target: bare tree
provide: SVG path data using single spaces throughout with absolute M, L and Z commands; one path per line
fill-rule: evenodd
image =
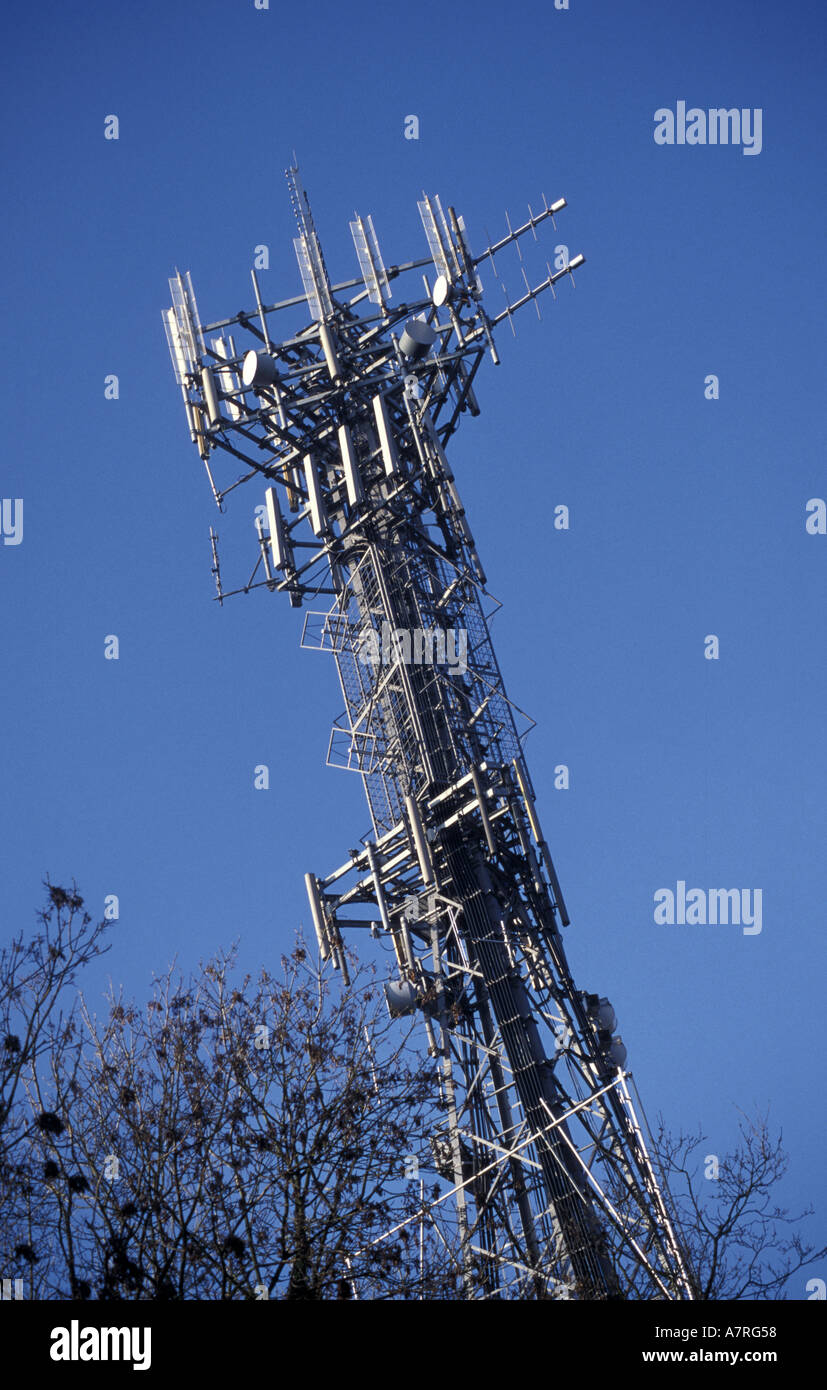
M 803 1239 L 797 1228 L 802 1220 L 814 1212 L 811 1206 L 796 1215 L 776 1204 L 776 1189 L 790 1165 L 780 1134 L 772 1135 L 767 1115 L 759 1113 L 753 1118 L 743 1115 L 739 1124 L 740 1139 L 733 1152 L 720 1159 L 707 1153 L 708 1143 L 703 1133 L 671 1135 L 660 1119 L 654 1145 L 678 1212 L 680 1228 L 697 1281 L 700 1300 L 764 1300 L 785 1298 L 784 1289 L 792 1275 L 827 1256 L 827 1246 L 817 1248 Z
M 433 1063 L 417 1059 L 386 1011 L 372 968 L 356 967 L 351 987 L 341 990 L 298 942 L 276 978 L 267 972 L 235 983 L 233 955 L 216 957 L 187 981 L 169 971 L 157 981 L 144 1009 L 113 994 L 100 1021 L 81 999 L 74 1016 L 55 1027 L 39 1012 L 34 1019 L 39 1034 L 18 1065 L 18 1089 L 11 1101 L 18 1151 L 10 1177 L 14 1192 L 0 1242 L 1 1267 L 26 1274 L 32 1297 L 288 1299 L 454 1297 L 458 1280 L 450 1230 L 440 1238 L 435 1219 L 423 1223 L 421 1186 L 405 1176 L 431 1126 L 425 1117 L 438 1100 Z
M 77 991 L 78 973 L 105 949 L 106 923 L 93 924 L 79 894 L 46 883 L 47 903 L 31 941 L 20 935 L 0 955 L 0 1276 L 22 1278 L 29 1297 L 123 1299 L 463 1298 L 458 1240 L 449 1188 L 427 1143 L 443 1119 L 436 1058 L 422 1059 L 387 1010 L 373 968 L 354 963 L 352 984 L 345 989 L 298 940 L 278 972 L 238 979 L 233 952 L 219 955 L 186 979 L 172 968 L 157 979 L 143 1007 L 112 990 L 99 1018 Z M 672 1136 L 661 1123 L 652 1145 L 673 1195 L 679 1229 L 703 1300 L 781 1298 L 790 1276 L 827 1254 L 805 1242 L 797 1229 L 803 1217 L 775 1205 L 775 1192 L 789 1165 L 781 1142 L 762 1115 L 741 1121 L 741 1141 L 711 1175 L 702 1134 Z M 616 1226 L 606 1233 L 611 1247 L 628 1198 L 621 1185 L 613 1196 Z M 623 1287 L 627 1299 L 651 1297 L 630 1275 Z
M 44 884 L 47 891 L 47 906 L 38 912 L 39 930 L 29 939 L 22 931 L 0 951 L 0 1032 L 3 1041 L 0 1056 L 0 1143 L 7 1154 L 19 1137 L 10 1128 L 21 1079 L 33 1069 L 52 1042 L 56 1019 L 58 1030 L 70 1020 L 76 999 L 70 992 L 82 968 L 109 948 L 103 939 L 108 923 L 94 923 L 74 885 L 69 891 L 46 880 Z M 59 1011 L 69 1005 L 69 1018 Z
M 37 914 L 38 927 L 31 937 L 21 932 L 0 950 L 0 1209 L 3 1214 L 3 1237 L 0 1246 L 0 1269 L 5 1278 L 13 1272 L 34 1297 L 37 1258 L 33 1246 L 33 1211 L 35 1192 L 31 1184 L 30 1160 L 33 1147 L 45 1136 L 59 1134 L 63 1125 L 58 1115 L 47 1107 L 33 1108 L 26 1102 L 29 1084 L 48 1062 L 70 1071 L 77 1052 L 77 979 L 83 968 L 110 948 L 104 939 L 109 923 L 92 921 L 74 884 L 69 891 L 45 879 L 47 902 Z

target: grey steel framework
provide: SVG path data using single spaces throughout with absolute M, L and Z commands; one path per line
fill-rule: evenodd
M 610 1003 L 575 987 L 560 935 L 569 920 L 521 749 L 528 722 L 507 696 L 487 627 L 493 604 L 445 450 L 463 415 L 479 415 L 474 380 L 487 352 L 496 364 L 495 327 L 571 273 L 585 258 L 564 261 L 533 285 L 492 315 L 484 309 L 480 270 L 505 251 L 566 206 L 562 198 L 474 256 L 461 218 L 428 196 L 419 205 L 429 256 L 386 269 L 370 217 L 351 222 L 360 278 L 332 285 L 297 168 L 286 171 L 299 232 L 294 243 L 305 294 L 265 307 L 253 270 L 254 309 L 202 328 L 189 275 L 175 275 L 165 327 L 190 430 L 218 505 L 243 481 L 260 484 L 255 565 L 246 584 L 223 589 L 215 532 L 210 531 L 218 599 L 263 586 L 284 593 L 296 607 L 325 595 L 324 611 L 306 614 L 302 644 L 333 653 L 346 706 L 329 741 L 328 761 L 362 776 L 374 829 L 339 869 L 305 878 L 320 952 L 348 977 L 343 934 L 369 930 L 393 943 L 398 975 L 385 986 L 389 1008 L 395 1016 L 418 1010 L 441 1077 L 443 1121 L 428 1139 L 434 1167 L 451 1184 L 458 1258 L 466 1296 L 692 1299 L 696 1291 L 652 1149 Z M 304 327 L 277 341 L 272 321 L 289 308 L 303 310 Z M 418 270 L 424 287 L 394 307 L 391 285 Z M 216 479 L 218 459 L 235 465 L 226 485 Z

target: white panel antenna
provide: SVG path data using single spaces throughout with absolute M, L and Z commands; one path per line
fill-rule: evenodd
M 190 371 L 194 371 L 205 350 L 204 338 L 191 279 L 190 271 L 184 277 L 179 273 L 169 281 L 175 315 L 182 345 L 188 361 Z
M 381 306 L 392 297 L 387 274 L 378 244 L 371 216 L 365 221 L 356 214 L 356 219 L 349 224 L 362 275 L 371 302 Z
M 190 401 L 187 377 L 192 368 L 182 338 L 175 309 L 162 310 L 162 316 L 176 380 L 181 389 L 188 424 L 192 440 L 199 444 L 199 451 L 204 458 L 204 437 L 201 431 L 201 418 L 199 413 Z
M 329 525 L 314 458 L 310 453 L 304 456 L 304 469 L 310 513 L 310 519 L 311 527 L 317 537 L 324 535 L 329 530 Z
M 162 312 L 163 321 L 176 381 L 185 391 L 186 400 L 186 375 L 192 368 L 181 336 L 175 309 L 170 308 Z
M 294 239 L 294 246 L 311 317 L 318 322 L 322 321 L 333 313 L 333 307 L 326 276 L 314 233 L 300 235 Z
M 384 396 L 378 393 L 373 399 L 373 408 L 376 425 L 386 476 L 390 477 L 399 472 L 399 466 L 398 457 L 393 433 Z
M 287 540 L 281 511 L 275 487 L 271 487 L 266 490 L 265 495 L 273 565 L 275 569 L 284 570 L 292 567 L 292 550 Z
M 345 424 L 339 427 L 338 434 L 339 446 L 343 465 L 348 501 L 352 508 L 362 502 L 364 496 L 358 464 L 351 434 L 349 427 Z
M 236 373 L 228 366 L 226 367 L 216 367 L 214 371 L 221 389 L 226 396 L 233 396 L 242 390 Z M 210 340 L 213 352 L 224 361 L 229 361 L 235 356 L 234 345 L 222 337 Z M 230 419 L 237 420 L 242 418 L 243 412 L 240 406 L 234 400 L 226 399 L 225 403 Z
M 435 195 L 433 199 L 425 195 L 424 199 L 417 204 L 431 254 L 438 271 L 451 283 L 461 277 L 461 270 L 439 197 Z

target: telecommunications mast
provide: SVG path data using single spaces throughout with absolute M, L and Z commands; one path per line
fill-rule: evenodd
M 647 1131 L 609 1001 L 574 985 L 560 933 L 570 923 L 522 752 L 528 722 L 507 696 L 488 630 L 494 604 L 445 449 L 465 414 L 479 415 L 474 383 L 485 355 L 498 362 L 493 331 L 584 263 L 581 254 L 530 283 L 498 312 L 485 310 L 480 272 L 564 208 L 564 198 L 544 207 L 479 255 L 471 252 L 463 219 L 433 195 L 418 203 L 429 256 L 386 268 L 371 217 L 350 222 L 360 277 L 332 285 L 305 192 L 295 167 L 286 171 L 298 232 L 294 242 L 304 293 L 266 306 L 253 270 L 254 308 L 202 328 L 190 276 L 175 275 L 164 324 L 189 426 L 217 504 L 247 481 L 267 518 L 257 515 L 252 573 L 246 583 L 223 589 L 215 533 L 210 539 L 219 600 L 260 587 L 283 593 L 294 608 L 327 595 L 327 611 L 307 613 L 301 643 L 333 654 L 346 707 L 331 734 L 327 761 L 362 776 L 373 830 L 333 873 L 305 875 L 320 954 L 348 977 L 345 947 L 369 930 L 392 945 L 397 973 L 384 987 L 391 1015 L 418 1012 L 440 1075 L 442 1106 L 437 1130 L 422 1138 L 431 1165 L 453 1189 L 462 1281 L 467 1298 L 693 1299 L 695 1289 L 664 1185 L 654 1168 Z M 300 329 L 279 339 L 274 330 L 279 314 L 300 307 L 304 316 Z

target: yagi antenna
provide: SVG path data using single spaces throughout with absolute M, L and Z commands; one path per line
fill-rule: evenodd
M 505 218 L 508 229 L 509 239 L 513 241 L 516 247 L 519 260 L 522 262 L 522 254 L 518 239 L 516 240 L 510 221 L 509 215 L 506 209 L 505 214 Z
M 357 213 L 355 219 L 349 225 L 357 255 L 361 272 L 370 301 L 381 306 L 392 297 L 387 274 L 379 247 L 371 216 L 364 221 Z
M 508 234 L 495 244 L 489 245 L 485 251 L 473 258 L 473 266 L 477 266 L 487 259 L 494 263 L 494 255 L 512 243 L 516 244 L 521 259 L 519 241 L 530 229 L 534 235 L 536 226 L 543 222 L 547 218 L 551 218 L 554 226 L 554 214 L 566 207 L 566 201 L 563 197 L 549 206 L 544 196 L 544 207 L 542 213 L 536 214 L 530 213 L 529 220 L 522 226 L 516 229 L 512 229 L 508 213 L 505 214 Z
M 494 327 L 506 317 L 511 321 L 512 313 L 532 301 L 536 301 L 539 295 L 549 289 L 553 289 L 556 282 L 568 275 L 573 281 L 573 271 L 584 263 L 585 259 L 581 252 L 558 271 L 550 272 L 548 278 L 535 287 L 531 287 L 525 275 L 526 293 L 520 298 L 512 303 L 507 304 L 506 308 L 490 320 L 490 326 Z
M 531 294 L 531 286 L 524 265 L 521 268 L 524 282 L 527 290 Z M 541 314 L 538 299 L 534 298 L 535 307 L 538 319 L 541 321 Z
M 552 227 L 556 232 L 557 226 L 554 214 L 555 211 L 560 209 L 561 204 L 565 207 L 565 200 L 561 199 L 550 208 L 545 193 L 543 195 L 543 216 L 550 216 Z
M 503 316 L 507 316 L 513 337 L 516 339 L 517 334 L 512 318 L 510 300 L 509 294 L 504 282 L 500 282 L 501 287 L 506 301 L 506 310 L 500 316 L 500 320 Z
M 495 277 L 499 279 L 498 273 L 496 268 L 496 264 L 494 260 L 493 251 L 490 256 L 491 264 Z M 486 226 L 485 231 L 486 237 L 490 246 L 490 235 Z

